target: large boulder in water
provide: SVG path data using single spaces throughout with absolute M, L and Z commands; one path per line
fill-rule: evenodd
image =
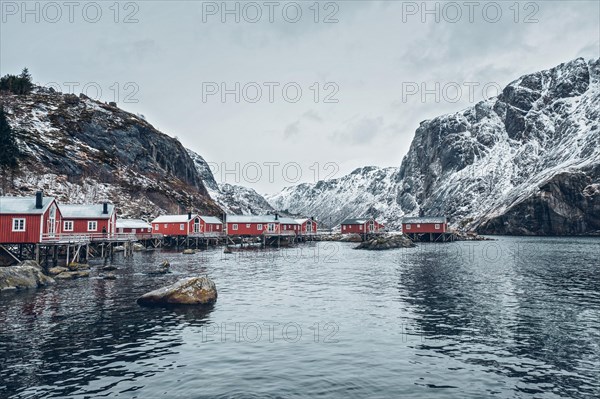
M 379 250 L 383 250 L 401 248 L 406 248 L 415 247 L 415 245 L 409 238 L 402 234 L 396 234 L 392 235 L 386 235 L 375 238 L 365 241 L 358 245 L 355 249 Z
M 141 305 L 198 305 L 211 304 L 217 301 L 217 291 L 215 283 L 209 277 L 203 276 L 201 277 L 193 277 L 180 280 L 174 284 L 147 293 L 138 298 L 137 303 Z
M 54 280 L 43 273 L 41 267 L 34 261 L 27 261 L 17 266 L 4 267 L 0 267 L 0 290 L 17 289 L 25 289 L 41 287 L 54 283 Z

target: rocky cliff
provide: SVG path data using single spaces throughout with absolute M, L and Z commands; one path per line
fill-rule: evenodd
M 0 100 L 4 105 L 9 123 L 15 132 L 22 155 L 20 171 L 9 191 L 24 196 L 42 188 L 47 194 L 57 196 L 61 201 L 77 203 L 108 200 L 114 202 L 123 216 L 151 217 L 168 212 L 183 212 L 191 208 L 202 213 L 218 215 L 222 211 L 210 197 L 192 159 L 179 141 L 159 131 L 141 117 L 122 110 L 117 107 L 93 100 L 83 95 L 65 94 L 39 87 L 26 96 L 2 92 Z
M 372 196 L 371 201 L 353 212 L 342 207 L 332 208 L 336 220 L 370 214 L 378 216 L 392 227 L 398 227 L 401 215 L 447 215 L 453 225 L 490 234 L 534 234 L 538 235 L 593 234 L 600 232 L 598 213 L 600 198 L 600 60 L 576 59 L 547 70 L 524 76 L 508 84 L 499 96 L 479 103 L 467 109 L 422 122 L 417 130 L 409 151 L 396 171 L 390 175 L 393 181 L 389 182 L 377 174 L 371 174 L 371 180 L 358 187 L 347 177 L 340 179 L 349 183 L 342 187 L 332 181 L 290 188 L 270 199 L 274 206 L 292 206 L 291 212 L 305 204 L 287 198 L 300 198 L 301 194 L 318 186 L 327 186 L 327 194 L 314 198 L 313 207 L 325 206 L 334 195 L 339 202 L 350 201 L 357 193 L 365 198 Z M 379 186 L 380 191 L 362 192 Z
M 220 184 L 216 181 L 208 163 L 198 154 L 193 151 L 187 150 L 194 163 L 198 172 L 202 179 L 211 197 L 227 214 L 250 215 L 255 215 L 266 214 L 274 212 L 274 208 L 267 202 L 265 198 L 250 188 L 238 185 L 233 185 L 226 183 Z

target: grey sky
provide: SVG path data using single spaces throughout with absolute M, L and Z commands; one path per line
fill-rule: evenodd
M 212 14 L 223 2 L 179 1 L 120 2 L 117 15 L 113 0 L 104 2 L 76 2 L 70 23 L 69 8 L 57 1 L 62 15 L 46 2 L 27 4 L 32 13 L 24 13 L 20 2 L 2 1 L 0 74 L 15 73 L 27 65 L 39 84 L 57 83 L 65 91 L 70 91 L 65 82 L 78 82 L 77 93 L 88 83 L 88 95 L 94 98 L 98 86 L 102 91 L 101 100 L 113 101 L 118 86 L 120 107 L 144 115 L 151 123 L 217 165 L 216 179 L 251 186 L 261 192 L 276 192 L 284 186 L 345 173 L 364 165 L 399 166 L 420 121 L 467 107 L 484 98 L 483 86 L 489 94 L 523 74 L 547 68 L 577 57 L 596 58 L 600 56 L 600 7 L 597 1 L 518 2 L 473 2 L 470 10 L 464 3 L 426 2 L 430 14 L 423 13 L 423 2 L 379 1 L 321 2 L 316 24 L 314 2 L 282 2 L 272 7 L 274 23 L 269 21 L 269 7 L 257 1 L 263 15 L 260 21 L 252 24 L 256 9 L 239 2 L 239 24 L 232 13 L 223 24 L 220 13 Z M 240 102 L 228 93 L 223 103 L 219 94 L 209 95 L 205 92 L 224 83 L 231 90 L 240 83 Z M 223 167 L 233 171 L 240 162 L 239 173 L 221 174 Z M 299 21 L 292 24 L 296 8 L 303 10 Z M 257 86 L 263 91 L 260 101 L 254 102 Z M 263 165 L 261 178 L 256 177 L 256 164 Z M 298 101 L 293 102 L 298 87 L 303 91 Z M 273 102 L 269 102 L 269 86 L 274 88 Z M 434 90 L 422 99 L 422 88 Z M 339 22 L 323 23 L 327 15 Z M 97 3 L 103 14 L 96 18 Z M 287 84 L 287 98 L 281 90 Z M 266 161 L 280 165 L 263 166 Z M 126 17 L 137 22 L 125 23 Z

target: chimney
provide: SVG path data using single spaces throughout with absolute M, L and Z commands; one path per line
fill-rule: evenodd
M 103 204 L 103 210 L 102 214 L 108 214 L 108 204 L 109 203 L 105 202 Z
M 277 221 L 279 216 L 278 213 L 275 213 L 275 220 Z
M 43 192 L 41 191 L 37 191 L 36 194 L 36 201 L 35 205 L 36 209 L 42 209 L 43 207 Z
M 191 220 L 192 216 L 192 214 L 190 210 L 188 213 L 188 220 Z

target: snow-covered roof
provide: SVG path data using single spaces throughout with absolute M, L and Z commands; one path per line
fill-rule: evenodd
M 348 219 L 344 220 L 341 224 L 350 225 L 362 225 L 373 219 L 365 218 L 360 218 L 358 219 Z
M 210 216 L 201 215 L 199 216 L 205 223 L 210 224 L 222 224 L 222 221 L 216 217 Z
M 191 215 L 191 219 L 190 219 L 188 214 L 183 214 L 185 215 L 163 215 L 159 216 L 152 221 L 151 223 L 184 223 L 197 217 L 197 215 L 193 214 Z
M 444 217 L 406 217 L 401 221 L 404 223 L 446 223 L 446 218 Z
M 286 217 L 279 217 L 279 222 L 283 224 L 299 224 L 296 219 L 294 219 Z
M 305 222 L 309 220 L 308 218 L 303 218 L 301 219 L 295 219 L 296 223 L 300 224 L 300 225 L 305 223 Z
M 140 228 L 142 229 L 151 228 L 151 225 L 147 222 L 143 220 L 139 219 L 117 219 L 116 226 L 118 228 L 128 228 L 135 229 Z
M 274 215 L 227 215 L 227 220 L 226 218 L 227 223 L 241 223 L 239 224 L 248 223 L 270 223 L 279 222 L 279 220 L 276 221 Z
M 35 206 L 36 204 L 36 196 L 31 197 L 0 197 L 0 214 L 43 214 L 54 199 L 54 197 L 43 197 L 42 202 L 42 208 L 38 210 Z
M 114 204 L 107 204 L 107 213 L 103 213 L 104 204 L 100 203 L 101 204 L 75 204 L 59 205 L 60 210 L 63 217 L 63 219 L 85 219 L 89 218 L 100 219 L 109 219 L 115 210 Z

